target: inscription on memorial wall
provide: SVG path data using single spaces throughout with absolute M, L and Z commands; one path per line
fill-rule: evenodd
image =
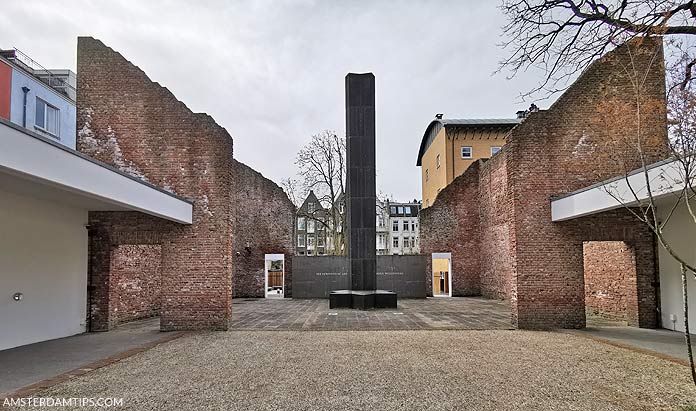
M 339 256 L 294 256 L 292 270 L 293 292 L 293 298 L 328 298 L 329 293 L 334 290 L 348 288 L 350 284 L 350 275 L 348 271 L 349 259 Z M 392 290 L 397 292 L 400 297 L 409 298 L 424 298 L 426 294 L 427 256 L 377 256 L 377 281 L 379 289 Z

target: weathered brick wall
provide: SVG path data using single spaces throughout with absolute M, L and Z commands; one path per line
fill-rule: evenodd
M 648 163 L 659 160 L 668 155 L 667 144 L 664 71 L 661 42 L 655 40 L 620 47 L 592 64 L 578 79 L 548 110 L 532 114 L 513 131 L 505 148 L 509 154 L 508 177 L 513 189 L 515 237 L 515 267 L 512 292 L 513 318 L 521 328 L 582 327 L 585 323 L 582 259 L 582 242 L 593 240 L 634 242 L 636 257 L 651 255 L 650 234 L 626 213 L 612 213 L 559 223 L 551 222 L 550 201 L 553 197 L 626 172 L 640 166 L 639 154 L 629 140 L 636 138 L 636 93 L 630 68 L 635 67 L 637 77 L 646 79 L 640 94 L 643 111 L 640 136 Z M 629 314 L 629 321 L 642 326 L 655 326 L 655 289 L 650 286 L 655 274 L 641 270 L 638 274 L 637 301 L 641 302 L 634 317 Z
M 160 296 L 161 288 L 161 245 L 136 245 L 126 244 L 116 246 L 112 249 L 110 287 L 112 289 L 114 323 L 118 324 L 130 321 L 159 315 L 161 300 Z
M 234 297 L 264 297 L 265 272 L 264 261 L 265 254 L 285 254 L 285 297 L 292 297 L 292 263 L 295 207 L 280 187 L 243 163 L 234 160 L 233 167 L 236 190 L 235 195 L 234 230 L 235 237 L 233 263 L 233 275 Z
M 651 232 L 627 211 L 622 209 L 559 223 L 552 223 L 550 204 L 552 198 L 638 168 L 641 163 L 635 142 L 640 139 L 648 164 L 668 156 L 663 55 L 661 40 L 651 39 L 622 46 L 592 64 L 564 94 L 547 110 L 533 113 L 512 131 L 503 150 L 475 171 L 464 173 L 440 193 L 435 204 L 421 213 L 423 253 L 452 251 L 454 279 L 463 274 L 468 292 L 510 299 L 513 323 L 521 328 L 583 327 L 585 323 L 583 268 L 583 241 L 624 241 L 634 257 L 635 270 L 624 271 L 626 315 L 629 324 L 650 327 L 656 325 L 654 246 Z M 637 98 L 642 108 L 641 124 L 636 123 Z M 636 78 L 644 83 L 638 92 L 634 86 Z M 462 255 L 471 266 L 462 267 Z
M 623 242 L 585 242 L 584 247 L 584 263 L 585 303 L 586 313 L 612 319 L 626 320 L 627 303 L 626 298 L 626 284 L 627 278 L 635 277 L 635 260 L 631 247 Z
M 479 172 L 482 166 L 483 161 L 476 161 L 466 171 L 440 192 L 432 205 L 422 210 L 420 214 L 420 235 L 421 253 L 429 256 L 433 253 L 450 252 L 452 256 L 452 296 L 469 296 L 481 294 L 479 275 L 480 270 L 479 257 L 480 252 L 479 183 Z M 429 257 L 428 261 L 426 287 L 428 295 L 432 295 L 432 261 Z
M 511 191 L 508 186 L 507 169 L 507 152 L 502 150 L 485 163 L 481 169 L 479 183 L 481 240 L 480 249 L 480 267 L 481 295 L 488 298 L 505 299 L 510 299 L 511 284 L 513 273 L 513 262 L 514 258 L 513 241 L 514 235 L 512 222 L 512 202 L 509 195 Z
M 168 90 L 151 81 L 144 72 L 98 40 L 82 37 L 78 41 L 77 59 L 78 79 L 77 105 L 78 111 L 78 150 L 162 188 L 194 201 L 193 224 L 172 226 L 165 232 L 160 232 L 162 249 L 161 328 L 166 330 L 204 328 L 227 329 L 231 307 L 232 285 L 232 212 L 233 208 L 232 153 L 232 137 L 208 115 L 193 113 Z M 111 230 L 127 230 L 126 222 L 112 221 Z M 95 245 L 96 253 L 103 253 L 106 246 Z
M 138 303 L 128 304 L 129 298 L 122 299 L 122 290 L 118 287 L 119 283 L 125 283 L 139 278 L 143 281 L 152 280 L 152 276 L 144 277 L 144 271 L 159 272 L 161 286 L 161 265 L 162 249 L 161 245 L 170 232 L 176 228 L 177 224 L 159 219 L 155 217 L 136 212 L 91 212 L 89 217 L 90 221 L 89 232 L 89 275 L 88 279 L 90 319 L 89 331 L 105 331 L 128 319 L 119 315 L 122 311 L 139 312 Z M 150 247 L 153 252 L 130 254 L 124 251 L 131 249 L 135 245 Z M 138 259 L 128 263 L 120 263 L 113 260 L 134 257 Z M 161 309 L 161 288 L 158 293 L 159 309 Z M 124 267 L 129 266 L 127 270 L 119 270 L 118 267 Z M 154 289 L 150 295 L 156 294 Z M 120 302 L 126 303 L 125 308 Z

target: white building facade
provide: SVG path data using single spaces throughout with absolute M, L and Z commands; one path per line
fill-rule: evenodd
M 411 255 L 420 253 L 420 246 L 419 231 L 420 227 L 419 218 L 421 203 L 416 201 L 403 203 L 386 200 L 386 213 L 388 217 L 387 226 L 389 233 L 387 245 L 389 250 L 386 254 L 395 255 Z

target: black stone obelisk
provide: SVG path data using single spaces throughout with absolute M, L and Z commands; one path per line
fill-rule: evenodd
M 350 261 L 349 268 L 352 291 L 376 291 L 376 228 L 375 207 L 376 201 L 375 170 L 375 78 L 372 73 L 362 74 L 349 73 L 345 79 L 346 111 L 346 210 L 348 257 Z
M 351 289 L 330 292 L 330 308 L 357 308 L 361 309 L 380 308 L 397 308 L 397 295 L 391 291 L 377 290 L 376 253 L 376 187 L 375 178 L 376 174 L 375 145 L 375 78 L 372 73 L 360 74 L 349 73 L 345 80 L 346 106 L 346 228 Z

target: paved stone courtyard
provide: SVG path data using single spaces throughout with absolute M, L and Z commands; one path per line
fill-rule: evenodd
M 375 310 L 364 311 L 344 309 L 330 310 L 328 300 L 320 299 L 237 299 L 233 300 L 233 311 L 230 329 L 235 330 L 425 330 L 477 330 L 512 329 L 510 306 L 504 301 L 468 297 L 464 298 L 400 299 L 397 309 Z

